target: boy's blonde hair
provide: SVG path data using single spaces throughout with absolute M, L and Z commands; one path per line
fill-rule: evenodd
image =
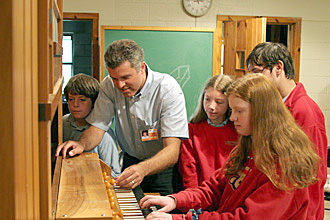
M 227 176 L 233 175 L 243 168 L 250 152 L 253 152 L 254 161 L 257 168 L 266 175 L 275 186 L 280 189 L 287 190 L 295 188 L 303 188 L 317 181 L 316 176 L 318 169 L 319 158 L 314 149 L 309 139 L 302 129 L 297 125 L 292 115 L 284 104 L 282 99 L 276 87 L 262 74 L 248 74 L 235 81 L 227 90 L 226 95 L 233 95 L 249 103 L 251 107 L 251 117 L 250 115 L 251 136 L 241 136 L 238 146 L 231 156 L 225 170 Z
M 99 92 L 100 85 L 98 81 L 94 78 L 88 75 L 81 73 L 76 75 L 71 78 L 70 79 L 65 87 L 64 92 L 64 94 L 67 101 L 69 97 L 69 94 L 77 95 L 77 94 L 86 96 L 86 97 L 91 99 L 92 100 L 92 104 L 93 106 L 95 102 Z

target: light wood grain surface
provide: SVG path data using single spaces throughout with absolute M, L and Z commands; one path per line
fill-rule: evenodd
M 67 159 L 63 159 L 59 192 L 56 219 L 87 219 L 93 217 L 93 219 L 112 219 L 112 212 L 110 208 L 110 203 L 108 199 L 101 168 L 97 154 L 83 154 L 79 156 Z

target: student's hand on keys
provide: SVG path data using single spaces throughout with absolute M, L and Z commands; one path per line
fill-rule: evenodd
M 176 208 L 176 204 L 175 199 L 169 196 L 157 196 L 147 195 L 140 200 L 139 204 L 141 208 L 148 208 L 153 205 L 158 205 L 162 207 L 161 209 L 154 213 L 161 212 L 166 213 L 171 211 L 175 209 Z
M 162 212 L 156 211 L 158 212 L 153 212 L 148 215 L 146 219 L 147 220 L 172 220 L 172 216 L 169 214 Z
M 57 147 L 55 155 L 56 157 L 60 155 L 60 152 L 62 152 L 63 159 L 64 158 L 67 156 L 68 153 L 68 156 L 73 156 L 77 154 L 81 154 L 84 150 L 84 148 L 79 142 L 75 141 L 68 141 L 63 143 Z

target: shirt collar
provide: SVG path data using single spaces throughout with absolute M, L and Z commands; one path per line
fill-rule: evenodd
M 207 119 L 208 124 L 215 127 L 221 127 L 225 126 L 228 122 L 228 119 L 225 119 L 221 124 L 217 125 L 212 123 L 210 119 Z
M 144 85 L 140 91 L 131 98 L 140 97 L 146 95 L 150 89 L 152 84 L 153 79 L 154 75 L 153 77 L 153 71 L 151 70 L 150 69 L 146 63 L 146 80 Z
M 292 93 L 290 93 L 282 99 L 283 101 L 283 103 L 287 100 L 288 96 Z
M 78 130 L 83 130 L 87 128 L 88 128 L 88 124 L 87 124 L 83 126 L 77 126 L 76 122 L 73 116 L 71 115 L 73 114 L 70 114 L 68 120 L 69 118 L 69 122 L 72 127 Z

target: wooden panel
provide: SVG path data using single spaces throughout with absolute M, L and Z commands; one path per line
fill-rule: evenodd
M 60 186 L 58 200 L 56 219 L 85 219 L 89 218 L 98 219 L 112 219 L 112 212 L 110 208 L 110 203 L 108 199 L 100 164 L 97 154 L 83 154 L 77 157 L 63 159 L 62 164 Z
M 39 110 L 39 163 L 40 175 L 39 179 L 40 185 L 40 218 L 45 220 L 52 219 L 53 214 L 51 180 L 52 176 L 51 161 L 51 126 L 56 111 L 61 115 L 61 99 L 63 76 L 62 78 L 61 58 L 62 50 L 61 46 L 62 38 L 62 32 L 63 28 L 62 23 L 63 13 L 62 15 L 63 5 L 63 0 L 45 0 L 43 1 L 38 1 L 38 30 L 39 66 L 38 70 Z M 59 114 L 58 121 L 58 134 L 62 135 L 62 116 Z
M 247 24 L 247 31 L 246 50 L 246 55 L 245 59 L 250 54 L 256 45 L 262 42 L 266 42 L 266 31 L 267 19 L 265 18 L 254 18 L 252 19 L 248 19 L 246 20 Z M 245 67 L 245 71 L 247 74 L 248 70 L 246 64 Z
M 239 51 L 245 50 L 246 44 L 247 32 L 246 34 L 247 25 L 245 20 L 240 20 L 242 21 L 237 21 L 237 37 L 236 50 L 241 50 Z
M 14 141 L 15 143 L 14 134 L 13 121 L 15 116 L 14 111 L 14 87 L 13 80 L 14 76 L 13 71 L 14 64 L 13 55 L 13 50 L 12 46 L 14 41 L 13 36 L 14 36 L 12 24 L 11 22 L 15 22 L 14 12 L 15 8 L 13 4 L 12 0 L 2 1 L 0 12 L 0 29 L 1 33 L 7 33 L 0 35 L 0 44 L 2 52 L 6 56 L 1 56 L 0 63 L 2 73 L 0 75 L 0 92 L 2 95 L 1 99 L 2 99 L 1 105 L 5 107 L 0 108 L 0 132 L 1 150 L 0 159 L 2 162 L 0 172 L 1 177 L 6 177 L 5 181 L 0 181 L 0 192 L 8 192 L 6 193 L 0 193 L 0 219 L 15 219 L 15 175 L 14 168 L 15 158 Z M 16 19 L 20 19 L 17 16 Z
M 253 19 L 248 19 L 246 20 L 247 24 L 247 31 L 246 50 L 246 54 L 249 55 L 255 46 L 260 43 L 266 41 L 266 27 L 267 19 L 265 18 L 257 18 Z
M 236 44 L 235 63 L 235 76 L 236 78 L 241 76 L 245 74 L 244 67 L 245 66 L 244 63 L 246 55 L 247 33 L 247 25 L 246 20 L 239 20 L 241 21 L 237 21 L 237 29 Z
M 58 195 L 60 180 L 61 173 L 62 161 L 63 160 L 62 156 L 58 156 L 56 159 L 56 163 L 53 176 L 52 187 L 52 219 L 55 219 L 56 210 L 57 206 Z
M 38 137 L 35 135 L 38 131 L 38 126 L 37 87 L 37 70 L 38 66 L 37 57 L 37 28 L 36 30 L 37 19 L 34 15 L 37 8 L 36 1 L 26 0 L 23 5 L 21 1 L 13 0 L 1 1 L 0 16 L 0 27 L 1 33 L 5 33 L 0 36 L 0 43 L 3 56 L 1 57 L 0 64 L 2 72 L 0 75 L 0 92 L 2 95 L 2 107 L 0 111 L 0 129 L 1 153 L 0 157 L 1 163 L 1 169 L 0 174 L 2 178 L 0 182 L 0 219 L 39 219 L 39 186 L 38 177 L 39 173 L 38 160 Z
M 224 38 L 225 36 L 224 45 L 224 69 L 223 73 L 227 75 L 235 75 L 236 61 L 235 63 L 236 51 L 236 46 L 237 26 L 237 22 L 232 21 L 234 22 L 224 22 L 225 27 L 224 28 Z
M 49 18 L 48 1 L 40 1 L 38 4 L 38 45 L 39 43 L 38 52 L 38 73 L 39 71 L 38 77 L 38 81 L 43 83 L 38 83 L 39 98 L 39 102 L 43 102 L 44 103 L 48 102 L 49 86 L 48 88 L 49 83 L 49 79 L 48 75 L 49 71 L 49 48 L 48 44 L 49 38 L 49 24 L 48 26 Z
M 39 145 L 40 157 L 39 161 L 40 177 L 39 179 L 40 183 L 40 213 L 41 219 L 51 219 L 52 213 L 52 209 L 51 180 L 51 139 L 50 135 L 51 131 L 51 121 L 39 121 Z

